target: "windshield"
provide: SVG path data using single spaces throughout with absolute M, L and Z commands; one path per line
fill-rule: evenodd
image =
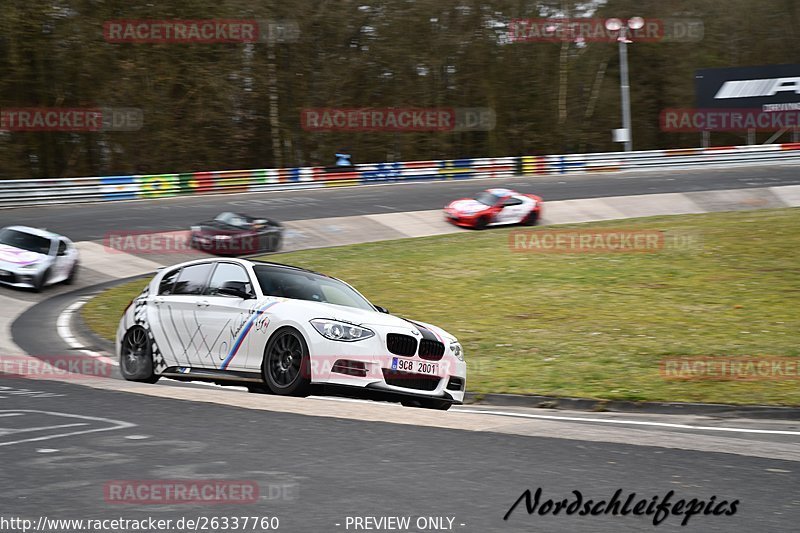
M 11 229 L 4 229 L 0 231 L 0 244 L 4 244 L 28 251 L 48 255 L 51 247 L 51 241 L 47 238 Z
M 249 218 L 244 216 L 228 212 L 224 212 L 226 213 L 222 213 L 215 218 L 216 221 L 226 224 L 239 227 L 245 227 L 249 226 L 250 220 Z
M 488 206 L 493 206 L 497 203 L 498 197 L 488 192 L 482 192 L 476 197 L 476 201 Z
M 325 276 L 304 271 L 264 265 L 258 265 L 253 267 L 258 281 L 264 295 L 335 304 L 364 310 L 375 311 L 374 307 L 362 296 L 348 285 L 338 280 Z

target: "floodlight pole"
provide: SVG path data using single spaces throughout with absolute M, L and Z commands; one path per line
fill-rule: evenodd
M 618 40 L 619 44 L 620 68 L 620 80 L 621 100 L 623 119 L 623 129 L 628 133 L 624 144 L 624 151 L 632 151 L 632 136 L 631 119 L 630 96 L 630 91 L 628 69 L 626 25 L 622 26 Z

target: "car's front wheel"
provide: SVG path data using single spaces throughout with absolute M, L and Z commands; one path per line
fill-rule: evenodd
M 307 345 L 301 333 L 290 327 L 283 327 L 275 332 L 267 344 L 262 365 L 262 371 L 264 380 L 271 392 L 278 395 L 299 396 L 308 396 L 311 390 L 310 357 Z
M 41 292 L 46 285 L 48 280 L 50 276 L 51 271 L 49 268 L 43 272 L 41 276 L 35 279 L 32 284 L 33 291 L 38 293 Z
M 155 375 L 152 354 L 152 346 L 147 332 L 142 326 L 135 326 L 128 330 L 123 338 L 120 353 L 120 372 L 125 380 L 149 383 L 154 383 L 158 381 L 160 376 Z

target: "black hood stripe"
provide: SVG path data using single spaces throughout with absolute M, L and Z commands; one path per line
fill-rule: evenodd
M 439 338 L 432 331 L 418 323 L 412 321 L 407 319 L 404 319 L 408 322 L 416 327 L 422 335 L 423 339 L 431 340 L 434 341 L 441 342 Z

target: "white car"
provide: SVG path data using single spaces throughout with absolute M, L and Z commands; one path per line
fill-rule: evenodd
M 121 373 L 128 380 L 154 383 L 161 377 L 247 385 L 251 391 L 300 396 L 308 395 L 313 384 L 354 387 L 399 399 L 404 405 L 441 409 L 463 402 L 466 380 L 466 368 L 463 351 L 456 338 L 438 327 L 390 315 L 386 309 L 375 306 L 346 282 L 308 270 L 279 264 L 240 259 L 200 259 L 162 269 L 125 311 L 118 327 L 116 341 Z
M 45 230 L 22 226 L 10 226 L 0 229 L 0 283 L 17 287 L 31 288 L 38 292 L 45 286 L 63 282 L 70 285 L 75 278 L 78 267 L 78 252 L 73 242 L 65 237 Z

